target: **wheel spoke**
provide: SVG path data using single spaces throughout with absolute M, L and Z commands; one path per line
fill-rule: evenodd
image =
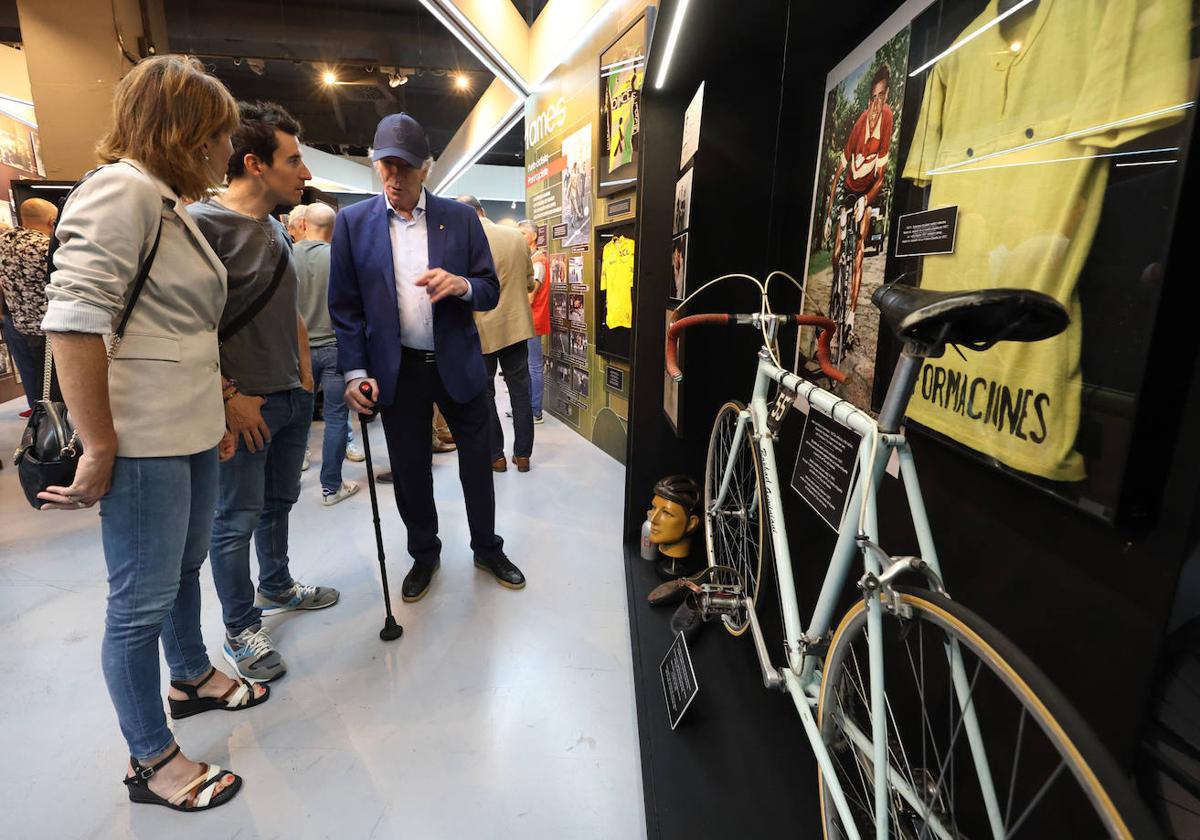
M 1060 761 L 1056 767 L 1034 797 L 1021 816 L 1007 833 L 1005 837 L 1011 837 L 1015 835 L 1025 821 L 1033 811 L 1062 772 L 1066 767 L 1065 761 Z

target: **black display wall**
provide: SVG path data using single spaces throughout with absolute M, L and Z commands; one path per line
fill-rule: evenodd
M 695 162 L 688 281 L 739 270 L 760 277 L 776 267 L 801 276 L 812 199 L 814 169 L 826 74 L 901 4 L 897 1 L 868 4 L 812 4 L 797 0 L 743 4 L 735 16 L 718 0 L 693 0 L 664 91 L 646 85 L 638 245 L 641 269 L 637 290 L 625 529 L 627 540 L 636 540 L 656 479 L 676 471 L 702 478 L 710 423 L 725 399 L 748 399 L 757 343 L 753 332 L 702 328 L 689 333 L 682 405 L 682 437 L 676 437 L 662 413 L 664 315 L 670 278 L 671 216 L 684 110 L 701 81 L 706 83 L 700 149 Z M 1014 639 L 1058 684 L 1124 765 L 1131 767 L 1156 658 L 1173 602 L 1181 563 L 1195 549 L 1200 443 L 1179 431 L 1200 428 L 1200 383 L 1194 315 L 1185 302 L 1192 272 L 1184 224 L 1173 235 L 1151 361 L 1135 424 L 1135 466 L 1124 487 L 1136 504 L 1117 526 L 1109 525 L 916 431 L 910 435 L 950 592 Z M 702 692 L 678 732 L 668 730 L 656 668 L 670 641 L 668 613 L 648 609 L 644 595 L 655 582 L 651 566 L 630 551 L 627 562 L 649 836 L 713 836 L 728 829 L 753 837 L 787 817 L 818 830 L 812 761 L 788 698 L 762 689 L 750 643 L 706 626 L 693 651 Z M 803 610 L 811 606 L 835 535 L 789 490 L 784 505 Z M 895 554 L 915 550 L 898 482 L 887 478 L 880 496 L 883 544 Z M 758 305 L 754 290 L 731 283 L 689 305 L 687 313 L 749 311 Z M 668 0 L 662 6 L 646 78 L 654 79 L 676 5 Z M 777 446 L 780 469 L 790 475 L 801 429 L 792 415 Z M 1195 166 L 1186 172 L 1181 217 L 1191 216 Z M 799 299 L 780 284 L 772 298 L 778 312 Z M 779 639 L 773 607 L 762 610 L 768 640 Z M 759 603 L 774 604 L 775 594 L 764 588 Z

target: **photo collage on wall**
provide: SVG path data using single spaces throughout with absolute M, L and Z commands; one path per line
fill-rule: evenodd
M 1109 522 L 1131 503 L 1126 478 L 1155 327 L 1160 317 L 1168 243 L 1183 185 L 1184 157 L 1194 125 L 1196 45 L 1188 36 L 1193 4 L 1185 0 L 1159 0 L 1131 26 L 1125 16 L 1135 4 L 1066 0 L 1000 4 L 954 0 L 934 0 L 893 16 L 828 74 L 806 251 L 804 310 L 835 321 L 831 355 L 847 377 L 832 390 L 862 410 L 878 411 L 901 346 L 869 300 L 882 284 L 897 282 L 944 293 L 1003 288 L 1028 289 L 1055 297 L 1070 317 L 1063 332 L 1038 342 L 1001 341 L 980 350 L 964 346 L 925 361 L 907 415 L 911 427 Z M 798 353 L 812 360 L 817 331 L 805 329 Z M 1109 339 L 1114 333 L 1130 337 L 1118 347 Z
M 688 242 L 692 216 L 693 184 L 696 157 L 699 149 L 704 90 L 704 82 L 701 82 L 685 111 L 683 123 L 679 170 L 672 209 L 671 286 L 668 292 L 668 308 L 666 322 L 668 330 L 675 316 L 677 306 L 698 287 L 688 283 Z M 681 436 L 680 411 L 681 398 L 680 385 L 664 372 L 664 413 L 676 434 Z M 684 339 L 680 338 L 678 348 L 678 362 L 682 368 L 684 356 Z

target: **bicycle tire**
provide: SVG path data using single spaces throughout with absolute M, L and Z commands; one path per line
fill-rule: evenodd
M 983 810 L 982 795 L 974 803 L 969 797 L 978 788 L 968 787 L 960 811 L 952 801 L 948 807 L 939 798 L 948 788 L 952 797 L 956 794 L 957 775 L 952 754 L 963 727 L 959 724 L 943 758 L 934 746 L 934 756 L 928 756 L 925 727 L 933 731 L 931 703 L 925 703 L 926 625 L 958 641 L 967 673 L 972 658 L 977 661 L 967 701 L 982 722 L 1012 724 L 993 710 L 998 694 L 1014 698 L 1022 711 L 1015 741 L 1003 739 L 1004 731 L 984 731 L 983 739 L 997 794 L 1006 795 L 1005 832 L 1018 831 L 1017 837 L 1051 837 L 1065 829 L 1079 837 L 1103 836 L 1087 829 L 1088 809 L 1094 821 L 1109 837 L 1160 838 L 1160 830 L 1129 781 L 1077 711 L 1036 665 L 993 626 L 946 596 L 919 589 L 895 587 L 895 598 L 913 612 L 906 619 L 884 610 L 885 669 L 896 645 L 905 645 L 916 678 L 911 639 L 915 627 L 921 640 L 920 719 L 923 764 L 935 757 L 939 773 L 931 775 L 928 767 L 913 767 L 908 757 L 912 744 L 911 710 L 901 706 L 899 713 L 893 703 L 894 672 L 884 670 L 888 696 L 889 765 L 903 781 L 905 774 L 911 790 L 921 789 L 921 802 L 938 810 L 937 819 L 951 818 L 947 837 L 993 836 L 984 819 L 968 826 L 963 823 Z M 853 713 L 846 710 L 845 685 L 854 681 L 849 667 L 858 668 L 856 646 L 866 648 L 866 603 L 860 599 L 846 612 L 833 635 L 825 664 L 818 708 L 819 728 L 838 769 L 855 784 L 843 758 L 849 750 L 866 795 L 865 746 L 854 754 L 855 734 L 843 721 Z M 892 814 L 890 837 L 935 837 L 930 820 L 912 819 L 916 805 L 908 805 L 894 781 L 888 791 Z M 1017 769 L 1032 762 L 1035 783 L 1056 758 L 1058 762 L 1015 825 L 1009 822 L 1018 790 Z M 819 792 L 825 838 L 845 837 L 825 780 L 819 773 Z M 874 818 L 862 803 L 850 804 L 864 836 L 874 836 Z M 1039 731 L 1048 746 L 1026 748 L 1025 717 L 1038 725 L 1029 729 L 1035 741 Z M 997 766 L 996 759 L 1008 756 L 1014 752 L 1012 772 Z M 983 692 L 978 681 L 984 663 L 992 676 Z M 951 724 L 959 701 L 947 691 Z M 945 654 L 927 660 L 945 669 Z M 978 783 L 978 774 L 969 766 L 967 775 Z M 850 800 L 851 786 L 842 784 Z M 1056 784 L 1053 798 L 1046 797 Z
M 739 416 L 746 410 L 745 405 L 737 401 L 728 401 L 721 407 L 713 424 L 706 461 L 704 493 L 704 516 L 707 556 L 709 567 L 730 567 L 736 569 L 742 579 L 743 593 L 751 603 L 756 603 L 762 573 L 765 497 L 763 491 L 761 462 L 748 427 L 738 457 L 749 457 L 749 463 L 735 468 L 726 505 L 722 510 L 715 510 L 714 503 Z M 735 615 L 721 616 L 727 632 L 735 636 L 741 636 L 749 625 L 748 613 L 743 609 Z

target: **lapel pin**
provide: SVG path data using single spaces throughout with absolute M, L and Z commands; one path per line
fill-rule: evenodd
M 443 230 L 445 229 L 445 225 L 443 224 L 439 224 L 439 230 Z

